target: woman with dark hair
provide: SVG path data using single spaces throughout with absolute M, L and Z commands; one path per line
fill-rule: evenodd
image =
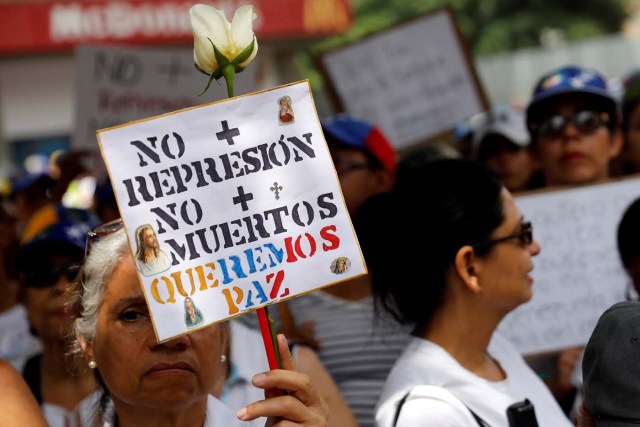
M 377 408 L 376 420 L 379 427 L 458 426 L 489 425 L 493 427 L 508 426 L 507 407 L 527 399 L 533 403 L 539 425 L 557 427 L 571 425 L 544 384 L 526 364 L 515 348 L 495 330 L 501 321 L 510 311 L 532 298 L 532 258 L 540 252 L 540 245 L 533 239 L 531 223 L 526 222 L 510 194 L 493 173 L 479 163 L 458 159 L 445 159 L 418 166 L 400 176 L 392 192 L 375 196 L 361 207 L 355 218 L 355 227 L 372 275 L 374 292 L 399 320 L 415 325 L 412 339 L 390 373 Z M 394 225 L 381 230 L 381 223 Z M 403 262 L 387 262 L 392 257 Z

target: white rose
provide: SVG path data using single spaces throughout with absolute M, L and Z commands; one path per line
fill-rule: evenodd
M 236 10 L 231 23 L 226 18 L 222 11 L 208 5 L 196 4 L 190 8 L 190 20 L 194 37 L 194 58 L 196 67 L 202 72 L 215 78 L 222 77 L 222 69 L 225 65 L 232 64 L 236 72 L 241 72 L 256 56 L 258 49 L 257 40 L 253 31 L 252 24 L 256 16 L 251 5 L 244 5 Z

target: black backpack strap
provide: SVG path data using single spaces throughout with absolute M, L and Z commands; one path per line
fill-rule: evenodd
M 406 393 L 398 403 L 395 414 L 392 426 L 395 427 L 397 423 L 402 407 L 406 401 L 411 391 L 410 389 L 410 391 Z
M 409 390 L 402 398 L 398 403 L 395 414 L 392 426 L 396 427 L 397 422 L 402 408 L 412 390 Z M 467 406 L 461 401 L 470 412 L 480 427 L 492 427 L 487 423 Z
M 475 419 L 479 426 L 484 427 L 489 427 L 491 426 L 487 423 L 473 411 L 469 408 L 467 406 L 467 408 Z

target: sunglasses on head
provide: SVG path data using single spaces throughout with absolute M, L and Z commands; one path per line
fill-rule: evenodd
M 552 115 L 548 117 L 536 124 L 532 124 L 531 129 L 535 133 L 541 138 L 552 139 L 556 139 L 561 137 L 563 131 L 567 124 L 571 123 L 575 126 L 577 130 L 583 134 L 589 134 L 601 127 L 608 125 L 611 121 L 609 114 L 590 110 L 581 110 L 570 116 L 556 115 Z
M 63 276 L 68 282 L 72 282 L 79 272 L 80 266 L 76 264 L 70 265 L 53 265 L 41 266 L 37 269 L 26 272 L 23 278 L 23 283 L 25 287 L 42 288 L 56 285 L 60 277 Z
M 94 228 L 87 233 L 87 236 L 85 250 L 85 258 L 87 257 L 91 249 L 93 244 L 99 240 L 123 228 L 123 223 L 121 217 L 116 219 L 100 225 Z

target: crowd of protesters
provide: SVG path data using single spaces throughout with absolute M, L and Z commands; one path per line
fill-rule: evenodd
M 520 212 L 515 195 L 541 189 L 564 190 L 640 173 L 640 73 L 626 78 L 622 95 L 610 91 L 606 78 L 595 69 L 568 64 L 545 73 L 535 83 L 526 108 L 495 106 L 466 122 L 468 151 L 460 149 L 461 141 L 428 142 L 399 153 L 377 125 L 343 113 L 320 121 L 342 194 L 368 265 L 368 274 L 279 304 L 274 313 L 277 329 L 289 339 L 278 338 L 284 369 L 270 372 L 256 345 L 260 338 L 251 314 L 158 344 L 138 280 L 135 259 L 128 246 L 109 176 L 99 176 L 89 207 L 70 207 L 64 197 L 75 181 L 93 175 L 85 151 L 71 151 L 58 157 L 47 172 L 15 178 L 0 204 L 0 388 L 0 425 L 100 426 L 155 425 L 213 426 L 252 425 L 293 425 L 349 427 L 436 426 L 619 426 L 640 424 L 640 373 L 638 369 L 640 261 L 640 197 L 621 215 L 617 238 L 621 264 L 633 283 L 627 299 L 604 312 L 586 346 L 568 348 L 544 357 L 526 358 L 496 329 L 506 315 L 536 296 L 530 273 L 541 250 L 532 223 Z M 287 389 L 287 394 L 262 399 L 263 389 Z M 538 424 L 516 424 L 514 413 L 520 411 Z M 162 370 L 185 371 L 190 375 L 162 375 Z M 89 234 L 96 240 L 87 252 Z M 13 400 L 3 398 L 7 389 Z

